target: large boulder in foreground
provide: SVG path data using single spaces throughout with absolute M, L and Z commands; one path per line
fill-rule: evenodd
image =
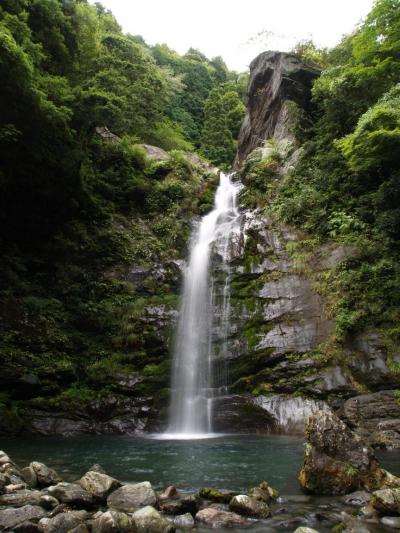
M 101 500 L 105 500 L 110 493 L 120 487 L 121 483 L 115 479 L 105 474 L 99 472 L 93 471 L 88 471 L 79 481 L 79 485 L 90 494 L 97 499 Z
M 136 526 L 138 533 L 174 533 L 176 529 L 175 526 L 159 513 L 156 509 L 151 506 L 147 506 L 135 512 L 132 516 L 134 522 Z
M 197 513 L 195 518 L 197 522 L 204 525 L 205 527 L 213 529 L 218 529 L 238 527 L 244 527 L 248 524 L 244 518 L 234 512 L 230 512 L 222 510 L 212 507 L 208 507 L 201 510 Z
M 345 494 L 359 489 L 374 490 L 389 485 L 396 485 L 400 483 L 400 479 L 394 477 L 381 468 L 371 447 L 363 443 L 361 439 L 333 413 L 329 411 L 319 411 L 309 418 L 306 425 L 306 433 L 307 443 L 305 448 L 304 463 L 299 478 L 300 484 L 304 490 L 311 493 L 332 495 Z
M 141 483 L 124 485 L 110 494 L 107 500 L 107 505 L 112 509 L 123 512 L 132 513 L 145 506 L 152 506 L 156 504 L 157 498 L 156 494 L 149 482 L 143 482 Z

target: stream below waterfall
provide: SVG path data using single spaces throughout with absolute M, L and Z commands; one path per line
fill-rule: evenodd
M 324 521 L 340 515 L 341 510 L 354 511 L 344 505 L 340 498 L 324 497 L 303 497 L 296 480 L 303 459 L 303 438 L 278 435 L 263 436 L 245 435 L 226 435 L 215 438 L 200 440 L 159 440 L 148 437 L 87 436 L 64 438 L 17 438 L 1 438 L 0 448 L 5 450 L 19 466 L 25 466 L 33 460 L 41 461 L 56 469 L 65 480 L 72 481 L 80 477 L 95 463 L 100 463 L 107 473 L 125 482 L 150 481 L 157 490 L 174 483 L 181 492 L 193 492 L 205 486 L 230 489 L 242 492 L 264 480 L 280 491 L 283 498 L 270 526 L 254 526 L 249 530 L 253 533 L 293 532 L 300 524 L 316 528 L 321 533 L 327 533 L 332 530 Z M 378 452 L 378 456 L 384 466 L 395 474 L 400 474 L 399 452 Z M 372 526 L 371 533 L 382 533 L 391 530 L 378 526 Z

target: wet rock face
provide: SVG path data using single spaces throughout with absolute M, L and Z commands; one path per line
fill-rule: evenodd
M 295 102 L 303 109 L 307 109 L 310 100 L 312 83 L 321 73 L 314 66 L 304 63 L 292 55 L 279 52 L 264 52 L 254 59 L 250 65 L 250 77 L 248 89 L 248 110 L 239 135 L 238 150 L 234 168 L 239 168 L 247 156 L 266 139 L 274 137 L 279 139 L 291 137 L 289 130 L 290 114 L 287 102 Z
M 361 395 L 351 398 L 344 403 L 339 413 L 342 419 L 358 434 L 373 446 L 392 448 L 400 448 L 400 404 L 397 397 L 397 390 L 386 390 L 369 394 Z
M 82 410 L 68 411 L 59 411 L 40 409 L 31 409 L 30 414 L 30 431 L 34 434 L 45 436 L 71 436 L 79 434 L 135 434 L 143 432 L 153 415 L 151 407 L 151 398 L 110 396 L 103 399 L 90 402 Z M 136 379 L 135 384 L 139 382 Z
M 369 490 L 380 487 L 385 481 L 386 473 L 380 467 L 371 448 L 363 443 L 361 439 L 334 414 L 329 411 L 319 411 L 307 421 L 306 432 L 307 441 L 304 458 L 304 463 L 299 478 L 302 488 L 311 493 L 336 495 L 349 493 L 360 488 L 365 488 Z

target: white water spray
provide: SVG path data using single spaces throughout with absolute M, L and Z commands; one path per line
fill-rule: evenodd
M 193 236 L 188 267 L 185 273 L 183 293 L 173 362 L 170 421 L 166 436 L 173 438 L 202 438 L 212 435 L 213 399 L 226 387 L 226 374 L 223 362 L 227 355 L 227 340 L 230 324 L 230 274 L 229 261 L 231 257 L 234 240 L 240 233 L 240 222 L 237 204 L 238 185 L 231 182 L 230 176 L 221 173 L 219 186 L 216 192 L 214 209 L 203 217 Z M 222 294 L 219 296 L 213 276 L 212 253 L 220 257 L 223 280 Z M 214 311 L 218 306 L 216 300 L 220 296 L 220 306 L 217 315 Z

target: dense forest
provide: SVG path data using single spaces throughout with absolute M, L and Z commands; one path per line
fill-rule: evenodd
M 349 336 L 366 329 L 380 330 L 393 372 L 399 372 L 398 354 L 400 347 L 399 311 L 400 289 L 400 34 L 400 6 L 398 0 L 378 0 L 366 20 L 351 34 L 346 36 L 334 49 L 319 49 L 310 41 L 300 42 L 293 51 L 295 55 L 321 68 L 322 72 L 313 87 L 310 114 L 292 104 L 293 131 L 301 148 L 297 165 L 282 178 L 281 164 L 290 157 L 286 144 L 267 140 L 270 152 L 267 157 L 249 159 L 241 173 L 249 188 L 246 198 L 247 204 L 265 207 L 279 220 L 305 230 L 309 237 L 293 248 L 292 254 L 300 272 L 307 274 L 307 260 L 318 245 L 329 240 L 338 242 L 351 251 L 351 256 L 326 276 L 316 280 L 317 290 L 327 298 L 330 312 L 336 323 L 335 346 L 322 346 L 323 358 L 335 356 Z
M 182 57 L 164 45 L 149 47 L 142 38 L 123 34 L 113 15 L 101 6 L 73 0 L 5 0 L 0 7 L 0 139 L 1 265 L 0 318 L 2 375 L 0 397 L 4 423 L 18 421 L 18 400 L 34 397 L 38 404 L 46 396 L 67 401 L 108 394 L 107 376 L 147 367 L 147 375 L 157 371 L 158 352 L 154 329 L 145 325 L 145 305 L 176 305 L 167 279 L 163 279 L 156 288 L 150 274 L 140 295 L 126 277 L 128 265 L 140 264 L 143 269 L 168 258 L 171 262 L 184 254 L 192 215 L 210 209 L 216 178 L 211 165 L 190 156 L 195 149 L 207 160 L 228 167 L 235 153 L 235 141 L 245 109 L 243 101 L 247 77 L 228 70 L 220 57 L 210 60 L 193 48 Z M 167 160 L 148 159 L 142 142 L 168 150 Z M 154 357 L 146 357 L 150 345 Z

